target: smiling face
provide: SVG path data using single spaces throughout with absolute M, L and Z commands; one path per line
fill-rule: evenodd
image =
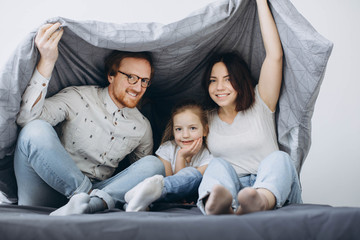
M 188 109 L 175 115 L 173 118 L 173 129 L 174 139 L 177 145 L 181 147 L 181 148 L 188 147 L 194 142 L 194 140 L 198 139 L 204 136 L 206 136 L 206 131 L 205 133 L 204 128 L 198 115 L 193 112 L 193 111 Z
M 137 107 L 136 106 L 144 94 L 146 90 L 146 88 L 141 87 L 141 81 L 139 81 L 133 85 L 129 83 L 126 76 L 122 74 L 118 73 L 113 76 L 109 75 L 108 77 L 109 85 L 108 89 L 110 97 L 118 108 L 122 108 L 126 107 L 131 108 Z M 146 59 L 129 57 L 123 59 L 122 60 L 118 70 L 124 72 L 128 74 L 133 74 L 138 76 L 141 78 L 151 78 L 151 67 L 149 62 Z
M 223 62 L 219 62 L 213 65 L 210 77 L 208 90 L 211 98 L 219 107 L 234 109 L 236 108 L 237 91 L 233 87 L 231 83 L 228 71 L 226 66 Z

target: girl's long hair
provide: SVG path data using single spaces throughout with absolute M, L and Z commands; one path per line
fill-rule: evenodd
M 194 100 L 185 100 L 175 105 L 171 113 L 170 119 L 166 126 L 161 142 L 161 144 L 165 143 L 167 141 L 174 140 L 174 134 L 173 130 L 174 126 L 174 122 L 173 120 L 175 116 L 176 115 L 183 112 L 187 110 L 191 111 L 199 117 L 205 133 L 207 134 L 208 132 L 208 121 L 207 112 L 202 105 Z M 202 142 L 205 144 L 206 140 Z

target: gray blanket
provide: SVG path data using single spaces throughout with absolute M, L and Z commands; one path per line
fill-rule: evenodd
M 215 52 L 237 50 L 247 62 L 254 78 L 258 79 L 260 69 L 265 53 L 260 33 L 255 0 L 219 0 L 193 13 L 180 21 L 165 25 L 158 23 L 110 23 L 95 21 L 78 21 L 57 17 L 46 22 L 60 21 L 65 28 L 64 34 L 59 46 L 60 54 L 49 87 L 48 96 L 53 95 L 61 89 L 71 85 L 97 84 L 102 85 L 107 81 L 104 75 L 103 60 L 112 50 L 143 51 L 152 51 L 155 59 L 155 74 L 152 85 L 148 90 L 146 96 L 148 100 L 143 109 L 144 114 L 150 119 L 154 130 L 155 146 L 162 133 L 168 112 L 174 103 L 182 98 L 191 96 L 201 100 L 204 94 L 200 84 L 205 64 L 210 55 Z M 333 44 L 319 34 L 301 15 L 288 0 L 269 0 L 270 6 L 278 28 L 284 51 L 284 78 L 276 117 L 279 147 L 290 154 L 299 173 L 311 146 L 311 118 Z M 35 28 L 17 48 L 0 73 L 0 187 L 9 187 L 7 181 L 11 181 L 1 171 L 8 168 L 12 160 L 12 155 L 18 132 L 18 127 L 15 122 L 20 105 L 21 97 L 31 77 L 40 54 L 34 45 Z

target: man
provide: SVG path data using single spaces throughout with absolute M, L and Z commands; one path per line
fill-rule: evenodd
M 22 98 L 22 103 L 17 121 L 19 125 L 25 126 L 20 133 L 15 153 L 14 165 L 18 188 L 19 205 L 48 206 L 57 207 L 63 204 L 58 201 L 62 198 L 70 199 L 67 204 L 51 213 L 51 215 L 62 215 L 91 213 L 113 208 L 124 203 L 124 197 L 125 193 L 145 178 L 158 174 L 165 174 L 162 162 L 153 156 L 145 156 L 151 154 L 153 145 L 152 134 L 150 123 L 138 110 L 136 106 L 149 85 L 153 70 L 151 57 L 149 53 L 144 52 L 136 53 L 116 51 L 109 56 L 105 63 L 105 68 L 109 84 L 107 88 L 100 88 L 96 86 L 86 86 L 65 88 L 53 97 L 45 99 L 48 83 L 58 57 L 58 45 L 64 30 L 59 30 L 60 23 L 47 24 L 40 28 L 35 39 L 35 43 L 40 53 L 40 59 L 32 78 Z M 116 175 L 112 176 L 119 163 L 127 154 L 134 160 L 140 159 L 121 172 Z M 60 124 L 61 132 L 58 138 L 53 126 Z

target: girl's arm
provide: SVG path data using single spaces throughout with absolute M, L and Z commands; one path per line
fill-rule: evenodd
M 182 169 L 186 167 L 186 162 L 189 163 L 191 162 L 193 156 L 197 154 L 200 150 L 203 142 L 202 141 L 202 137 L 198 138 L 200 139 L 195 140 L 191 146 L 189 147 L 180 149 L 177 154 L 176 158 L 175 167 L 175 172 L 173 173 L 176 173 Z
M 203 175 L 208 165 L 208 164 L 201 166 L 197 168 L 196 169 Z
M 266 56 L 261 69 L 259 81 L 259 92 L 262 99 L 272 111 L 275 111 L 279 96 L 280 92 L 282 77 L 283 53 L 280 38 L 276 26 L 275 22 L 271 13 L 268 5 L 267 0 L 256 0 L 259 18 L 260 26 L 261 31 L 266 54 Z
M 157 156 L 162 162 L 164 165 L 166 176 L 172 176 L 173 174 L 173 173 L 172 169 L 171 164 L 170 162 L 165 160 L 162 158 L 158 156 Z
M 186 158 L 181 152 L 181 150 L 179 150 L 177 155 L 176 158 L 175 166 L 175 170 L 174 174 L 181 170 L 182 169 L 186 167 L 186 161 L 189 161 L 189 158 Z M 191 157 L 190 160 L 191 162 Z

